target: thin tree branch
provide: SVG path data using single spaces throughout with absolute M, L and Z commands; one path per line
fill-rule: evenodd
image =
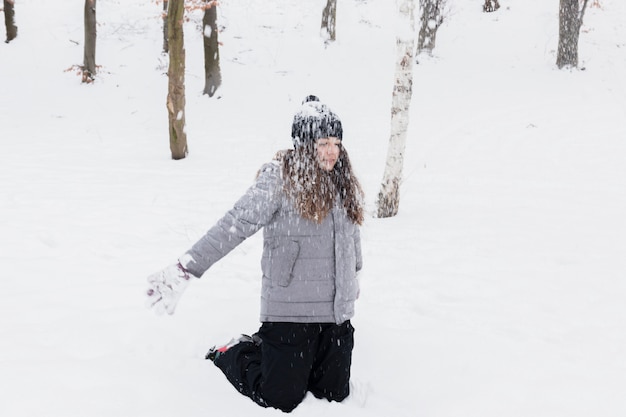
M 579 27 L 581 27 L 583 22 L 583 18 L 585 13 L 588 2 L 588 0 L 584 0 L 583 3 L 582 8 L 580 11 L 578 21 L 579 19 Z

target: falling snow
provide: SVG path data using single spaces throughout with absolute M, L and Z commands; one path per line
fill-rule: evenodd
M 47 416 L 138 417 L 270 414 L 236 392 L 204 355 L 211 346 L 258 329 L 262 238 L 256 234 L 189 286 L 173 317 L 158 317 L 144 307 L 145 277 L 175 261 L 247 190 L 259 168 L 279 150 L 290 147 L 291 116 L 306 94 L 317 94 L 343 119 L 345 145 L 365 190 L 370 213 L 381 180 L 387 151 L 396 36 L 395 1 L 339 1 L 336 42 L 326 45 L 318 33 L 324 1 L 220 2 L 220 57 L 224 82 L 217 101 L 202 94 L 204 79 L 201 14 L 185 23 L 188 159 L 171 161 L 165 100 L 167 91 L 159 4 L 147 0 L 98 1 L 98 65 L 102 66 L 93 85 L 81 85 L 79 76 L 63 70 L 82 62 L 82 5 L 71 2 L 16 1 L 17 40 L 0 45 L 0 136 L 3 146 L 0 167 L 0 213 L 2 217 L 0 303 L 0 415 L 15 417 Z M 414 66 L 413 95 L 399 216 L 383 220 L 368 217 L 362 229 L 364 263 L 354 325 L 356 329 L 350 397 L 341 405 L 307 397 L 294 416 L 393 417 L 623 417 L 626 413 L 626 305 L 626 182 L 626 54 L 626 3 L 622 0 L 601 0 L 602 8 L 589 7 L 580 39 L 580 70 L 558 71 L 555 67 L 558 32 L 558 4 L 543 0 L 507 0 L 497 12 L 482 14 L 480 1 L 451 0 L 452 12 L 438 31 L 436 49 Z

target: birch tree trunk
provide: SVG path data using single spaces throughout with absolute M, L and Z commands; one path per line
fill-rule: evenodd
M 8 43 L 17 37 L 17 27 L 15 21 L 14 0 L 3 0 L 4 15 L 5 19 L 6 34 L 6 38 L 5 43 Z
M 322 18 L 321 29 L 321 33 L 322 37 L 326 43 L 332 42 L 336 40 L 336 16 L 337 0 L 327 0 L 327 3 L 323 11 Z
M 576 68 L 578 65 L 578 45 L 580 30 L 582 23 L 588 0 L 583 0 L 581 9 L 579 4 L 579 0 L 560 0 L 559 15 L 559 36 L 556 66 L 560 69 L 564 67 L 571 67 Z
M 206 7 L 203 19 L 203 29 L 205 72 L 205 85 L 203 93 L 212 97 L 220 86 L 222 81 L 221 75 L 219 55 L 218 29 L 217 26 L 217 1 L 211 0 L 206 0 Z
M 391 131 L 385 169 L 377 203 L 377 217 L 394 217 L 399 211 L 400 191 L 400 186 L 402 179 L 403 163 L 409 119 L 409 110 L 412 96 L 413 68 L 413 54 L 415 41 L 414 0 L 399 0 L 399 6 L 400 24 L 397 42 L 395 72 L 395 82 L 392 95 L 391 122 Z
M 96 38 L 97 34 L 96 25 L 96 0 L 85 0 L 84 11 L 84 35 L 85 39 L 84 44 L 84 56 L 82 80 L 83 83 L 89 83 L 93 81 L 95 77 L 96 71 L 95 52 L 96 54 Z
M 168 24 L 169 62 L 168 75 L 168 93 L 166 105 L 168 111 L 169 131 L 170 147 L 172 159 L 177 160 L 185 158 L 188 152 L 186 135 L 185 130 L 185 54 L 183 30 L 184 6 L 184 0 L 169 0 L 167 20 Z

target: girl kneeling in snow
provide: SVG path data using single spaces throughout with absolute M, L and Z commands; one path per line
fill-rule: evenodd
M 362 189 L 352 170 L 347 153 L 342 144 L 342 127 L 340 119 L 314 96 L 308 96 L 294 118 L 292 128 L 293 149 L 279 152 L 273 161 L 262 167 L 254 183 L 245 194 L 191 249 L 179 258 L 179 262 L 149 277 L 149 304 L 158 311 L 173 314 L 177 302 L 192 277 L 199 277 L 215 263 L 247 238 L 263 227 L 264 236 L 262 261 L 261 328 L 252 337 L 243 335 L 223 346 L 212 348 L 207 355 L 223 372 L 236 389 L 263 407 L 273 407 L 289 413 L 303 400 L 307 392 L 330 401 L 343 401 L 348 395 L 354 329 L 350 322 L 358 292 L 357 273 L 362 265 L 359 226 L 363 223 Z

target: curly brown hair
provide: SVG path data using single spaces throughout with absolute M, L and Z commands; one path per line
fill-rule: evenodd
M 296 208 L 304 218 L 320 223 L 325 219 L 335 203 L 336 198 L 339 198 L 347 213 L 348 218 L 355 224 L 362 225 L 364 218 L 363 200 L 364 194 L 360 183 L 354 174 L 346 149 L 341 144 L 339 157 L 333 169 L 329 171 L 322 169 L 316 159 L 315 143 L 311 141 L 289 150 L 279 152 L 276 158 L 282 161 L 282 172 L 284 180 L 284 189 L 288 197 L 293 201 Z

